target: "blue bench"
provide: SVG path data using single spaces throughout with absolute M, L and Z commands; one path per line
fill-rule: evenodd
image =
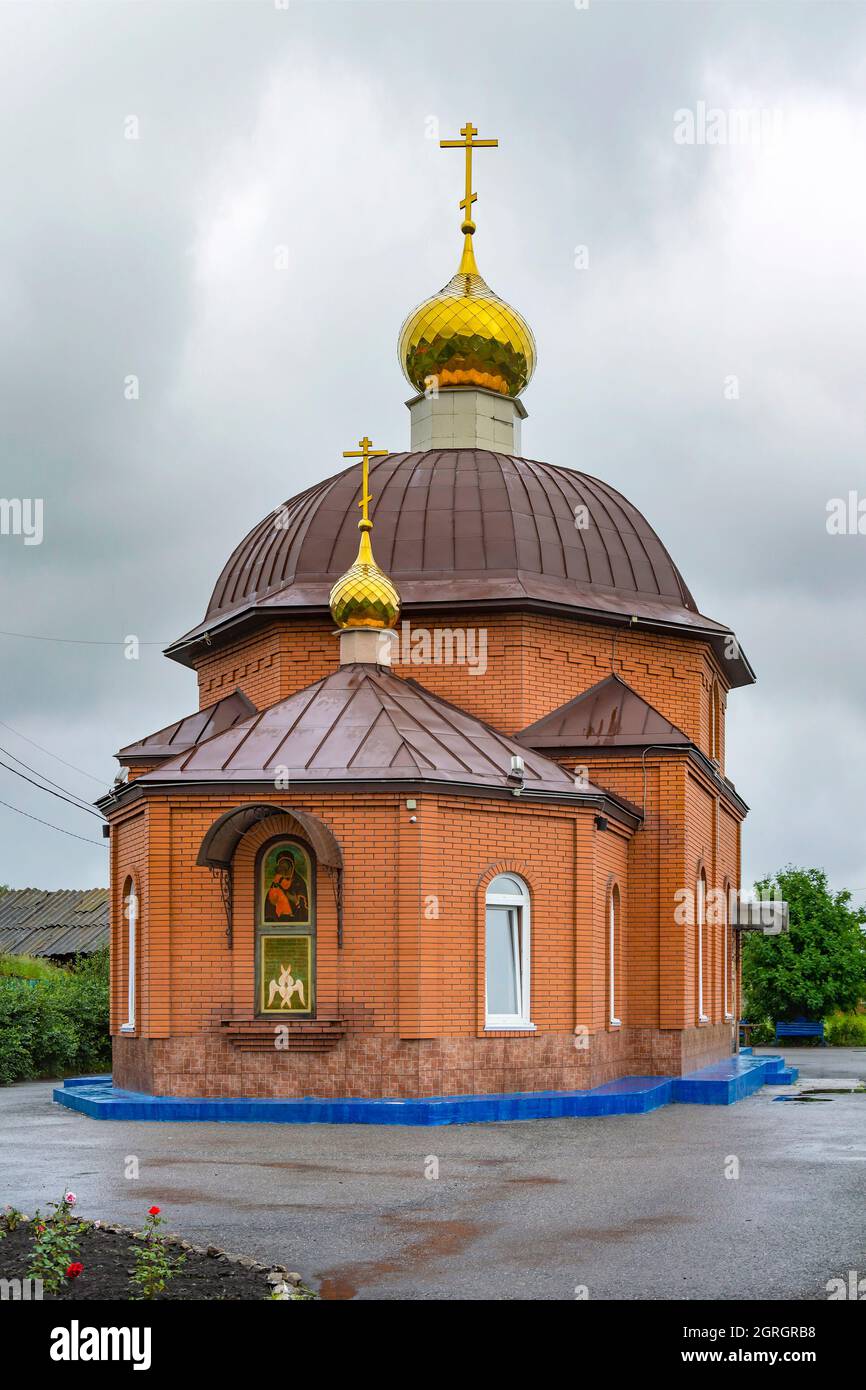
M 782 1038 L 791 1037 L 820 1037 L 822 1047 L 827 1045 L 824 1036 L 824 1023 L 820 1021 L 812 1021 L 804 1019 L 800 1019 L 790 1022 L 777 1022 L 775 1026 L 775 1038 L 777 1042 Z

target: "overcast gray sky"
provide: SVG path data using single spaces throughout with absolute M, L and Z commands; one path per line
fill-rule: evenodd
M 0 249 L 2 497 L 44 498 L 43 544 L 0 535 L 1 629 L 68 641 L 0 637 L 0 721 L 0 747 L 88 800 L 113 778 L 115 748 L 197 707 L 193 674 L 162 657 L 160 647 L 198 622 L 228 552 L 268 509 L 342 466 L 341 453 L 365 429 L 393 449 L 408 447 L 407 388 L 396 362 L 396 335 L 407 310 L 447 280 L 456 266 L 459 156 L 438 151 L 430 117 L 450 136 L 469 118 L 501 147 L 477 159 L 479 266 L 489 283 L 528 317 L 539 344 L 539 367 L 525 398 L 524 453 L 601 476 L 630 497 L 664 538 L 704 612 L 735 627 L 760 679 L 728 700 L 728 771 L 753 809 L 745 829 L 744 880 L 789 861 L 826 866 L 835 885 L 866 890 L 863 843 L 865 535 L 827 535 L 827 500 L 866 492 L 864 393 L 866 330 L 866 3 L 674 3 L 670 0 L 505 3 L 135 0 L 0 4 Z M 53 888 L 105 884 L 108 853 L 0 808 L 0 881 Z M 99 842 L 100 823 L 0 769 L 0 800 Z M 727 113 L 764 112 L 757 140 Z M 683 109 L 695 114 L 695 144 L 675 140 Z M 725 115 L 701 141 L 700 106 Z M 121 643 L 130 632 L 149 644 L 130 662 Z M 85 776 L 23 741 L 20 733 L 92 775 Z M 274 247 L 286 245 L 288 268 L 274 270 Z M 140 379 L 139 400 L 124 398 L 129 375 Z

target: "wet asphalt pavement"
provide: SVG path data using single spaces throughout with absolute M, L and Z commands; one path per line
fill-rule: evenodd
M 29 1212 L 72 1187 L 83 1215 L 137 1225 L 152 1202 L 162 1207 L 171 1228 L 191 1240 L 287 1265 L 329 1299 L 571 1299 L 582 1285 L 593 1299 L 823 1299 L 828 1279 L 866 1268 L 866 1092 L 835 1095 L 809 1103 L 775 1101 L 791 1088 L 767 1089 L 732 1107 L 671 1105 L 649 1115 L 430 1128 L 343 1126 L 160 1124 L 94 1121 L 52 1103 L 50 1082 L 0 1088 L 0 1199 Z M 866 1051 L 793 1049 L 784 1054 L 815 1078 L 799 1088 L 821 1087 L 821 1077 L 866 1078 Z

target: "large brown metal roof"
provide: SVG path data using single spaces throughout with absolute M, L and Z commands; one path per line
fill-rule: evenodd
M 701 615 L 682 576 L 656 533 L 637 509 L 608 484 L 572 469 L 480 449 L 450 449 L 388 455 L 371 466 L 373 537 L 376 560 L 398 585 L 404 610 L 465 606 L 538 607 L 624 620 L 634 617 L 647 623 L 719 640 L 730 630 Z M 355 464 L 290 500 L 263 519 L 237 547 L 217 581 L 203 623 L 168 648 L 168 654 L 189 661 L 189 648 L 202 634 L 277 612 L 325 611 L 333 582 L 350 566 L 356 554 L 360 464 Z
M 119 750 L 115 756 L 124 763 L 159 761 L 173 757 L 216 733 L 222 732 L 256 711 L 256 707 L 239 688 L 229 695 Z
M 571 776 L 544 755 L 531 752 L 471 715 L 431 694 L 418 684 L 372 665 L 351 664 L 196 746 L 136 780 L 132 787 L 138 792 L 152 784 L 265 783 L 273 787 L 278 774 L 286 784 L 371 784 L 424 783 L 512 792 L 511 758 L 518 754 L 524 761 L 524 794 L 581 799 Z M 592 799 L 609 795 L 592 786 L 582 794 Z
M 109 944 L 109 918 L 108 891 L 104 888 L 85 890 L 47 890 L 29 888 L 0 892 L 0 951 L 42 957 L 66 956 L 79 953 L 90 953 Z
M 583 693 L 516 734 L 517 740 L 529 747 L 540 749 L 557 748 L 606 747 L 689 746 L 691 741 L 687 735 L 647 702 L 616 674 L 612 674 Z

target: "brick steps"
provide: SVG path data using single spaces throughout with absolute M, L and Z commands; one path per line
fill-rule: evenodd
M 243 1052 L 299 1051 L 308 1052 L 325 1052 L 334 1048 L 345 1035 L 346 1025 L 342 1019 L 334 1018 L 271 1021 L 251 1018 L 221 1020 L 220 1032 L 234 1047 Z

